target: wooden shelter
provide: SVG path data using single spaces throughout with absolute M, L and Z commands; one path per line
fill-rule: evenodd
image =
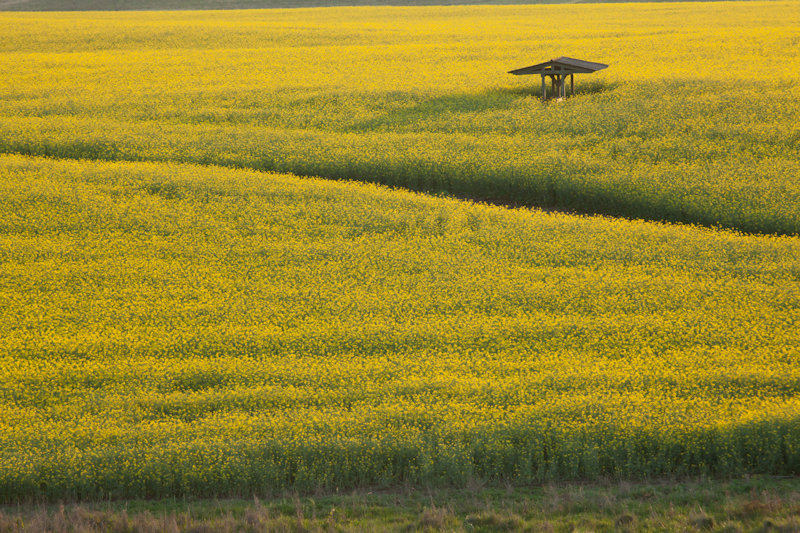
M 547 101 L 547 90 L 545 78 L 549 76 L 551 80 L 552 90 L 552 97 L 559 99 L 566 97 L 566 89 L 565 82 L 568 75 L 570 80 L 571 94 L 574 95 L 574 73 L 592 73 L 607 68 L 606 64 L 581 60 L 565 57 L 560 57 L 546 62 L 510 71 L 509 74 L 519 75 L 540 74 L 542 81 L 542 99 Z

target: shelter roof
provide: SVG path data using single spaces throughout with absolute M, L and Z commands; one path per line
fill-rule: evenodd
M 586 61 L 563 56 L 546 62 L 510 71 L 508 72 L 516 75 L 535 74 L 559 74 L 582 73 L 590 73 L 607 68 L 608 64 Z

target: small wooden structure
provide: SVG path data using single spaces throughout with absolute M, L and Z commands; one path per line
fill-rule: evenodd
M 570 79 L 571 94 L 574 95 L 574 73 L 592 73 L 607 68 L 606 64 L 581 60 L 565 57 L 560 57 L 546 62 L 510 71 L 509 74 L 519 75 L 540 74 L 542 81 L 542 99 L 547 101 L 547 90 L 545 78 L 549 76 L 551 80 L 552 90 L 552 97 L 560 100 L 566 97 L 566 91 L 565 82 L 568 75 Z

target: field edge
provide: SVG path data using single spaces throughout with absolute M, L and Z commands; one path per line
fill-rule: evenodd
M 601 531 L 675 530 L 694 531 L 800 531 L 800 478 L 756 476 L 731 479 L 667 479 L 638 482 L 553 483 L 523 487 L 473 482 L 467 487 L 434 489 L 408 486 L 385 490 L 359 490 L 343 494 L 325 493 L 308 496 L 289 493 L 269 499 L 182 500 L 178 499 L 142 500 L 0 506 L 0 531 L 40 531 L 65 530 L 88 531 L 124 530 L 129 531 L 253 531 L 270 530 L 303 531 L 404 531 L 428 530 L 471 531 L 525 530 L 556 531 L 588 530 Z

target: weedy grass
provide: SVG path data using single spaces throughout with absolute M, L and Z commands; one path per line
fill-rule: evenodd
M 395 7 L 206 12 L 50 13 L 0 13 L 0 151 L 70 158 L 208 163 L 331 178 L 359 180 L 514 205 L 535 205 L 575 211 L 727 227 L 754 233 L 797 234 L 800 229 L 800 163 L 796 155 L 800 149 L 800 60 L 796 53 L 800 10 L 794 1 L 603 5 Z M 577 77 L 577 97 L 557 105 L 540 104 L 538 77 L 511 77 L 505 71 L 562 55 L 609 63 L 608 70 Z
M 731 481 L 693 480 L 590 484 L 551 484 L 533 487 L 483 487 L 479 489 L 409 489 L 388 491 L 356 491 L 345 494 L 283 495 L 267 501 L 256 498 L 244 500 L 177 500 L 108 502 L 0 507 L 0 530 L 12 532 L 64 531 L 84 532 L 107 531 L 161 532 L 166 531 L 463 531 L 583 531 L 614 532 L 637 531 L 796 532 L 800 526 L 800 495 L 796 482 L 767 478 L 751 478 Z
M 368 486 L 466 486 L 479 480 L 519 484 L 569 479 L 638 478 L 667 475 L 796 474 L 800 468 L 800 283 L 800 243 L 796 237 L 752 236 L 703 228 L 500 208 L 365 185 L 185 164 L 73 161 L 3 155 L 0 159 L 0 336 L 0 499 L 7 501 L 272 495 L 291 489 L 303 494 Z

